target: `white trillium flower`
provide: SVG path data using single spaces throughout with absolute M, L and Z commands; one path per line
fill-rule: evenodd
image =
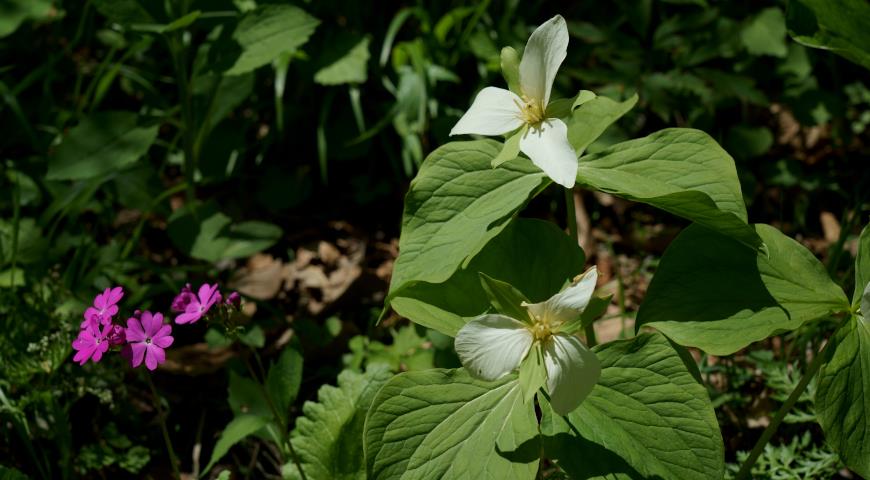
M 546 385 L 552 407 L 557 414 L 564 415 L 574 410 L 592 390 L 600 376 L 601 368 L 597 357 L 578 338 L 563 331 L 563 327 L 576 322 L 589 303 L 597 281 L 597 272 L 593 267 L 566 289 L 543 302 L 532 304 L 522 303 L 529 315 L 527 319 L 517 319 L 499 314 L 484 314 L 467 323 L 458 333 L 455 339 L 455 348 L 464 367 L 473 375 L 484 380 L 495 380 L 517 369 L 533 347 L 541 347 L 547 376 Z
M 469 134 L 488 135 L 504 135 L 523 128 L 518 148 L 524 153 L 555 182 L 567 188 L 574 187 L 578 168 L 577 156 L 567 137 L 567 125 L 561 120 L 551 116 L 550 94 L 557 71 L 566 56 L 569 37 L 565 20 L 559 14 L 537 28 L 529 38 L 519 66 L 519 94 L 501 88 L 487 87 L 480 91 L 469 109 L 452 129 L 450 135 Z

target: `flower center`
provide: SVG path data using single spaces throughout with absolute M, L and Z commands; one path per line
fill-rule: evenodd
M 150 345 L 152 343 L 152 339 L 150 338 L 146 338 L 144 341 L 145 344 Z
M 553 325 L 545 318 L 534 316 L 534 323 L 531 329 L 530 329 L 533 335 L 535 340 L 543 341 L 550 337 L 553 333 L 552 329 L 556 326 Z
M 541 102 L 531 99 L 524 94 L 522 97 L 522 103 L 520 103 L 515 100 L 515 102 L 520 109 L 520 118 L 529 125 L 534 127 L 541 123 L 545 118 L 545 110 Z

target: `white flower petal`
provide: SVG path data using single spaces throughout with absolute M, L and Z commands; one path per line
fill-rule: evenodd
M 557 72 L 561 64 L 566 57 L 569 38 L 566 22 L 563 17 L 557 15 L 540 26 L 533 32 L 528 41 L 519 67 L 520 83 L 524 94 L 529 98 L 540 101 L 544 107 L 548 104 L 553 83 Z
M 547 388 L 550 394 L 551 404 L 555 412 L 561 415 L 565 415 L 577 408 L 580 404 L 591 392 L 600 377 L 601 370 L 600 363 L 595 354 L 584 346 L 579 339 L 573 336 L 558 334 L 549 337 L 544 346 L 544 360 L 548 375 Z
M 592 267 L 582 274 L 580 278 L 572 283 L 569 287 L 543 302 L 523 305 L 536 317 L 546 318 L 552 323 L 565 323 L 577 319 L 587 307 L 595 289 L 598 277 L 596 268 Z
M 497 314 L 490 314 L 481 316 L 467 323 L 458 333 L 455 339 L 455 348 L 463 365 L 472 375 L 485 380 L 495 380 L 516 369 L 528 352 L 532 344 L 533 336 L 523 323 L 509 317 Z
M 521 100 L 516 94 L 504 89 L 493 87 L 487 87 L 479 92 L 470 108 L 460 119 L 451 131 L 450 135 L 468 134 L 489 135 L 502 135 L 519 128 L 524 123 L 520 116 L 521 112 L 520 106 Z
M 536 128 L 530 128 L 520 141 L 520 149 L 524 153 L 555 182 L 567 188 L 573 188 L 577 177 L 578 161 L 574 149 L 569 142 L 567 136 L 567 125 L 559 119 L 550 118 L 545 120 Z

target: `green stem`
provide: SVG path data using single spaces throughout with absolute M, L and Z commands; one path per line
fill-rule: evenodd
M 271 411 L 275 420 L 279 427 L 279 432 L 283 446 L 286 446 L 290 454 L 291 458 L 298 470 L 302 480 L 307 480 L 299 457 L 291 443 L 288 435 L 286 422 L 283 415 L 281 415 L 276 406 L 264 383 L 260 381 L 249 359 L 245 358 L 244 362 L 252 377 L 257 384 Z M 252 352 L 259 362 L 259 358 L 252 347 Z M 281 452 L 285 451 L 282 447 Z M 262 365 L 259 366 L 262 370 Z
M 149 373 L 144 373 L 148 384 L 154 398 L 154 402 L 158 413 L 158 417 L 165 445 L 176 480 L 181 480 L 181 475 L 178 467 L 179 462 L 174 450 L 166 423 L 166 416 L 161 404 L 160 397 Z
M 564 194 L 567 216 L 567 222 L 569 235 L 573 241 L 579 243 L 579 238 L 576 213 L 574 203 L 573 189 L 564 189 Z M 594 325 L 591 321 L 584 329 L 588 346 L 591 347 L 597 345 L 597 341 L 594 329 Z
M 824 353 L 828 344 L 826 343 L 819 351 L 808 367 L 806 372 L 781 408 L 777 412 L 773 419 L 765 429 L 753 448 L 749 456 L 742 465 L 736 477 L 736 480 L 744 480 L 749 478 L 752 469 L 758 458 L 786 415 L 798 400 L 801 395 L 824 361 Z

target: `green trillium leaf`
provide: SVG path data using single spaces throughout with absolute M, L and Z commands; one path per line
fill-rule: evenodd
M 870 284 L 870 225 L 863 229 L 859 238 L 857 256 L 855 263 L 855 283 L 853 297 L 853 306 L 858 306 L 862 298 L 862 294 L 866 299 L 866 290 Z M 861 305 L 863 313 L 865 317 L 870 317 L 870 310 Z
M 415 282 L 441 283 L 447 280 L 467 259 L 475 254 L 507 225 L 509 219 L 536 193 L 549 183 L 545 175 L 530 162 L 510 162 L 497 169 L 491 168 L 491 162 L 503 147 L 500 143 L 490 140 L 448 143 L 432 152 L 423 163 L 406 196 L 399 247 L 400 254 L 395 263 L 387 303 Z
M 622 142 L 600 152 L 581 157 L 577 181 L 588 187 L 636 201 L 643 202 L 698 223 L 732 237 L 754 248 L 761 248 L 761 239 L 747 223 L 747 215 L 733 159 L 707 133 L 690 129 L 665 129 L 643 138 Z M 575 114 L 582 113 L 583 106 Z
M 843 291 L 829 278 L 824 266 L 804 247 L 769 225 L 757 224 L 754 229 L 768 247 L 769 253 L 747 249 L 738 241 L 695 224 L 685 229 L 670 245 L 663 256 L 637 317 L 637 328 L 652 325 L 679 344 L 696 347 L 714 355 L 727 355 L 776 333 L 794 330 L 807 322 L 850 309 Z
M 479 272 L 511 285 L 533 302 L 544 301 L 562 288 L 569 279 L 582 272 L 585 259 L 582 249 L 561 230 L 550 222 L 521 218 L 513 221 L 466 264 L 445 281 L 440 283 L 416 282 L 399 292 L 393 300 L 392 307 L 400 314 L 423 326 L 435 329 L 453 337 L 466 322 L 490 309 L 490 300 L 481 284 Z M 522 262 L 504 260 L 523 258 Z M 446 257 L 439 262 L 447 262 Z
M 537 422 L 532 402 L 524 402 L 516 376 L 509 376 L 494 382 L 485 382 L 474 379 L 464 369 L 452 370 L 433 369 L 424 371 L 402 373 L 392 378 L 375 397 L 365 423 L 365 457 L 369 478 L 374 480 L 393 479 L 470 478 L 482 480 L 534 479 L 538 468 L 539 454 Z
M 827 441 L 837 452 L 848 467 L 865 478 L 870 477 L 870 322 L 866 317 L 854 316 L 845 322 L 835 334 L 825 353 L 827 357 L 820 371 L 814 404 L 818 419 Z
M 870 4 L 864 0 L 793 0 L 788 3 L 787 22 L 789 33 L 798 42 L 807 46 L 831 51 L 865 68 L 870 69 L 870 33 L 867 29 L 866 19 L 870 17 Z
M 615 341 L 593 348 L 602 365 L 601 377 L 590 395 L 572 412 L 563 418 L 555 414 L 546 399 L 539 396 L 542 413 L 540 426 L 545 454 L 574 479 L 601 478 L 655 478 L 676 480 L 722 478 L 724 474 L 724 447 L 716 418 L 707 391 L 692 376 L 677 353 L 663 336 L 656 334 L 643 334 L 632 339 Z

